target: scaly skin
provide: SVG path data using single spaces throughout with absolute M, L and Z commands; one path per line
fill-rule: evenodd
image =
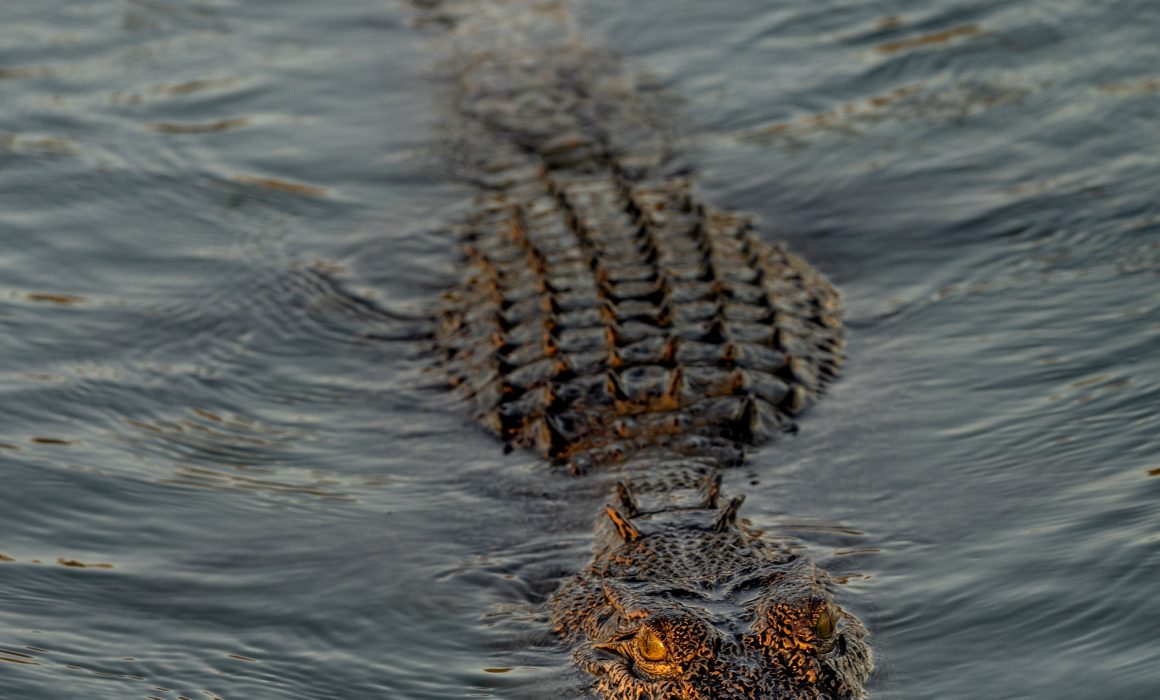
M 434 24 L 452 26 L 450 158 L 456 172 L 486 189 L 462 227 L 465 268 L 459 287 L 447 294 L 438 314 L 434 351 L 480 421 L 513 448 L 529 448 L 577 473 L 620 480 L 599 517 L 592 563 L 562 584 L 549 603 L 555 631 L 572 645 L 575 664 L 591 675 L 594 694 L 616 700 L 860 699 L 872 666 L 865 628 L 834 602 L 832 581 L 807 558 L 761 538 L 736 517 L 742 498 L 724 499 L 720 492 L 722 470 L 743 460 L 745 448 L 795 426 L 794 418 L 819 397 L 842 364 L 844 343 L 837 292 L 803 259 L 761 241 L 749 220 L 700 203 L 687 179 L 671 175 L 672 146 L 651 103 L 641 98 L 614 58 L 579 43 L 562 0 L 417 0 Z
M 646 454 L 626 465 L 628 473 L 657 471 L 657 464 L 667 464 L 663 481 L 672 483 L 706 479 L 703 489 L 669 488 L 650 505 L 630 489 L 656 489 L 656 477 L 641 476 L 622 482 L 617 507 L 609 507 L 598 530 L 595 557 L 587 569 L 566 581 L 550 602 L 555 629 L 573 644 L 576 665 L 595 676 L 594 690 L 603 697 L 630 700 L 679 698 L 691 700 L 860 698 L 872 664 L 862 624 L 832 601 L 830 580 L 809 559 L 765 542 L 736 520 L 737 498 L 724 504 L 718 493 L 720 471 L 709 461 L 699 468 L 677 455 Z M 686 478 L 673 479 L 674 470 Z

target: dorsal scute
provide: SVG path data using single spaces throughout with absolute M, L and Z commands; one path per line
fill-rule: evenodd
M 452 379 L 472 401 L 482 421 L 513 446 L 533 449 L 550 458 L 607 461 L 650 447 L 675 445 L 691 436 L 743 444 L 759 443 L 792 423 L 792 418 L 819 396 L 842 362 L 843 339 L 836 292 L 821 274 L 793 254 L 760 241 L 749 219 L 713 209 L 698 202 L 683 179 L 633 183 L 617 176 L 562 174 L 544 170 L 538 179 L 497 196 L 484 198 L 466 226 L 466 269 L 460 289 L 450 295 L 441 312 L 436 344 Z

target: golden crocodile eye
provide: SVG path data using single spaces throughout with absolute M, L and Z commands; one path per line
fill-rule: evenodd
M 816 639 L 823 642 L 831 639 L 835 634 L 837 626 L 837 614 L 832 606 L 827 605 L 822 611 L 815 623 L 814 630 Z
M 665 645 L 657 634 L 647 627 L 643 627 L 636 640 L 637 650 L 641 658 L 647 661 L 654 662 L 661 662 L 667 657 L 668 651 Z

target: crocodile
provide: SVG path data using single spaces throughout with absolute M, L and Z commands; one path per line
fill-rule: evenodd
M 464 263 L 459 285 L 445 295 L 437 312 L 434 351 L 443 370 L 480 420 L 508 449 L 527 448 L 576 474 L 608 481 L 608 501 L 598 512 L 591 563 L 563 581 L 547 602 L 553 630 L 571 649 L 575 666 L 598 697 L 621 699 L 861 698 L 872 667 L 866 628 L 834 600 L 835 583 L 804 554 L 767 539 L 737 515 L 745 496 L 722 493 L 723 474 L 756 445 L 797 427 L 796 417 L 822 395 L 843 364 L 844 340 L 838 294 L 820 272 L 782 246 L 764 243 L 751 219 L 701 202 L 664 125 L 664 115 L 614 57 L 581 42 L 565 3 L 529 0 L 475 0 L 467 5 L 429 0 L 416 4 L 451 30 L 449 98 L 456 168 L 483 189 L 460 225 Z

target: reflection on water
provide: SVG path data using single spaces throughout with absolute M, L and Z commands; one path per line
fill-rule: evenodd
M 541 603 L 561 576 L 586 562 L 597 490 L 524 454 L 503 455 L 425 367 L 423 310 L 455 277 L 454 222 L 475 193 L 432 156 L 442 108 L 431 28 L 418 28 L 405 4 L 135 0 L 49 1 L 0 7 L 0 475 L 0 696 L 18 698 L 539 698 L 578 692 L 566 650 L 548 633 Z M 764 236 L 785 238 L 842 288 L 851 335 L 849 370 L 791 437 L 759 451 L 728 487 L 747 493 L 747 516 L 771 537 L 810 551 L 870 627 L 879 660 L 873 697 L 1156 697 L 1160 649 L 1153 637 L 1160 523 L 1160 213 L 1157 209 L 1160 14 L 1145 1 L 993 3 L 592 1 L 575 5 L 592 33 L 683 105 L 672 121 L 685 131 L 702 196 L 719 207 L 760 214 Z
M 967 24 L 927 34 L 889 41 L 878 45 L 876 50 L 883 53 L 893 53 L 928 46 L 947 43 L 957 39 L 977 36 L 983 33 L 981 28 L 974 24 Z M 880 29 L 893 29 L 902 25 L 897 22 L 890 22 L 883 25 L 879 25 Z
M 266 189 L 309 197 L 325 197 L 328 193 L 326 188 L 308 185 L 274 178 L 245 175 L 235 175 L 233 179 L 240 183 Z
M 1030 89 L 1008 85 L 960 81 L 954 84 L 931 87 L 921 83 L 895 88 L 887 93 L 844 104 L 821 113 L 745 131 L 740 138 L 759 143 L 772 143 L 780 140 L 787 145 L 805 146 L 811 136 L 834 135 L 852 137 L 862 136 L 866 130 L 880 124 L 895 129 L 900 122 L 919 120 L 940 124 L 959 121 L 1005 104 L 1019 101 L 1032 93 Z
M 146 126 L 152 130 L 165 133 L 178 134 L 187 134 L 204 133 L 229 130 L 246 126 L 250 124 L 252 119 L 248 117 L 239 117 L 237 118 L 223 119 L 206 123 L 185 123 L 163 122 L 151 123 Z

